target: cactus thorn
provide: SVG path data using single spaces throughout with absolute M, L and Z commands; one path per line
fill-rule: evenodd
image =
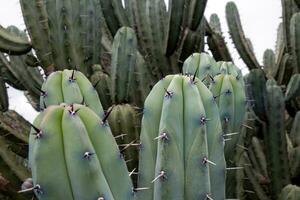
M 216 166 L 216 163 L 213 162 L 207 159 L 207 157 L 204 157 L 202 161 L 203 164 L 207 164 L 208 163 L 213 165 Z
M 18 191 L 18 193 L 23 193 L 30 192 L 34 190 L 38 190 L 36 191 L 41 190 L 41 188 L 39 184 L 38 184 L 33 187 L 26 189 Z
M 162 132 L 160 135 L 153 139 L 156 140 L 160 139 L 164 140 L 168 140 L 169 139 L 167 133 L 166 132 Z
M 166 93 L 165 97 L 171 98 L 172 97 L 174 93 L 172 91 L 168 91 L 165 87 L 164 89 Z
M 91 156 L 95 154 L 96 153 L 86 152 L 85 151 L 83 158 L 89 160 L 90 160 Z
M 162 170 L 161 170 L 158 176 L 157 176 L 150 182 L 153 183 L 157 180 L 161 178 L 164 179 L 166 179 L 166 172 Z
M 71 110 L 69 110 L 69 114 L 75 116 L 73 115 L 77 115 L 76 114 L 80 109 L 80 108 L 76 110 L 74 110 L 74 107 L 72 103 L 71 108 Z
M 229 119 L 226 115 L 224 118 L 225 123 L 228 123 L 229 121 Z
M 249 129 L 253 130 L 254 128 L 245 124 L 243 124 L 241 125 Z
M 236 146 L 242 149 L 247 150 L 249 149 L 239 144 L 236 145 Z
M 37 132 L 32 134 L 35 135 L 36 135 L 36 139 L 40 139 L 42 137 L 42 133 L 43 134 L 41 129 L 39 129 L 33 125 L 31 123 L 31 127 Z
M 255 192 L 250 190 L 244 190 L 244 192 L 249 193 L 255 194 Z
M 105 125 L 107 122 L 107 120 L 112 111 L 114 107 L 115 106 L 110 107 L 104 114 L 104 116 L 101 122 L 102 125 Z
M 228 138 L 224 139 L 224 143 L 225 142 L 232 140 L 232 138 Z
M 209 196 L 211 195 L 207 194 L 206 195 L 206 199 L 211 200 L 213 200 L 213 198 Z
M 132 173 L 133 175 L 136 169 L 135 167 L 129 174 L 129 177 L 131 177 Z
M 231 95 L 233 93 L 229 90 L 231 89 L 229 89 L 225 91 L 225 95 Z
M 122 134 L 118 135 L 114 137 L 115 139 L 122 138 L 123 141 L 125 135 L 126 136 L 128 135 L 126 134 Z
M 225 134 L 223 135 L 224 137 L 237 135 L 240 133 L 238 132 L 235 132 L 231 133 Z
M 200 119 L 200 124 L 202 125 L 204 125 L 208 122 L 206 121 L 210 121 L 211 120 L 205 117 L 206 116 L 201 116 Z
M 45 102 L 43 98 L 43 105 L 45 110 L 46 108 L 47 107 Z
M 69 79 L 70 82 L 74 82 L 76 80 L 75 75 L 75 70 L 73 70 L 72 73 L 71 77 Z
M 97 86 L 100 82 L 100 80 L 98 80 L 93 86 L 95 89 Z
M 229 167 L 231 168 L 226 168 L 226 170 L 237 170 L 244 169 L 244 167 Z
M 131 146 L 132 146 L 133 143 L 134 145 L 135 140 L 133 140 L 133 141 L 125 145 L 125 147 L 120 151 L 121 153 Z
M 138 188 L 133 188 L 133 190 L 132 188 L 133 192 L 135 192 L 151 189 L 148 187 L 142 187 Z
M 44 91 L 40 88 L 36 87 L 36 88 L 41 94 L 41 96 L 46 97 L 44 96 L 48 96 L 47 95 L 46 91 Z
M 199 68 L 197 68 L 194 74 L 192 79 L 192 83 L 195 83 L 195 79 L 198 72 Z
M 213 84 L 214 82 L 215 84 L 215 81 L 213 77 L 209 74 L 208 75 L 208 76 Z

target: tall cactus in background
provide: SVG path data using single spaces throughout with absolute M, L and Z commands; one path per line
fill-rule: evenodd
M 25 40 L 17 35 L 11 34 L 12 33 L 4 28 L 5 27 L 0 26 L 0 51 L 3 52 L 7 53 L 11 55 L 21 55 L 30 51 L 31 49 L 31 44 L 26 40 Z

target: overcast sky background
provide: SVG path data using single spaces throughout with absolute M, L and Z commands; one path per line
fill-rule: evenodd
M 280 23 L 281 17 L 281 0 L 253 0 L 249 1 L 243 0 L 233 0 L 236 4 L 239 10 L 245 34 L 252 41 L 256 55 L 261 64 L 262 62 L 263 51 L 268 48 L 274 49 L 278 24 Z M 0 0 L 0 24 L 5 27 L 10 25 L 14 25 L 24 30 L 25 28 L 19 3 L 19 0 Z M 238 54 L 231 44 L 231 40 L 229 39 L 227 25 L 225 15 L 225 6 L 228 0 L 208 0 L 208 2 L 205 14 L 207 18 L 213 13 L 217 13 L 221 20 L 222 28 L 227 41 L 230 45 L 230 50 L 235 60 L 235 63 L 245 72 L 246 68 L 239 58 Z M 19 92 L 13 89 L 9 89 L 10 109 L 14 109 L 28 120 L 32 122 L 37 114 L 31 107 L 26 98 Z

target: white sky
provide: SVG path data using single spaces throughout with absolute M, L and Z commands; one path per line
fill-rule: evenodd
M 253 44 L 256 55 L 261 64 L 264 50 L 268 48 L 274 49 L 276 37 L 277 27 L 281 19 L 281 2 L 272 0 L 232 0 L 236 3 L 240 13 L 245 35 L 250 38 Z M 19 4 L 19 0 L 0 0 L 0 24 L 5 27 L 11 25 L 15 25 L 22 29 L 26 29 L 22 18 L 21 10 Z M 217 13 L 221 20 L 223 31 L 227 42 L 230 43 L 230 50 L 236 62 L 240 68 L 246 70 L 245 66 L 240 59 L 236 51 L 231 44 L 231 40 L 229 39 L 227 25 L 225 17 L 225 6 L 228 1 L 226 0 L 208 0 L 207 9 L 206 7 L 205 15 L 209 18 L 210 14 Z M 31 122 L 37 114 L 31 107 L 24 96 L 18 91 L 12 89 L 9 90 L 10 104 L 10 108 L 14 109 Z

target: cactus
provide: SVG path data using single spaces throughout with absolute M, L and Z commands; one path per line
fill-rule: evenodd
M 212 57 L 205 53 L 195 53 L 188 57 L 185 61 L 183 67 L 183 74 L 194 75 L 198 78 L 203 81 L 205 81 L 205 84 L 209 84 L 211 78 L 218 74 L 219 72 L 216 62 Z
M 128 167 L 128 171 L 133 173 L 131 176 L 135 185 L 137 184 L 137 177 L 134 172 L 138 171 L 138 148 L 139 144 L 140 122 L 140 115 L 134 107 L 128 104 L 123 104 L 119 105 L 115 105 L 110 108 L 111 112 L 108 118 L 108 120 L 111 130 L 117 141 L 119 145 L 119 148 L 125 159 Z
M 250 72 L 245 78 L 245 81 L 248 86 L 247 89 L 247 95 L 249 100 L 254 102 L 251 104 L 253 110 L 257 117 L 258 117 L 262 120 L 266 120 L 266 114 L 267 116 L 266 107 L 267 106 L 266 99 L 266 79 L 264 74 L 262 70 L 260 69 L 254 69 L 256 70 L 251 70 L 251 74 Z
M 272 191 L 274 198 L 277 198 L 281 189 L 287 184 L 288 184 L 290 180 L 289 171 L 288 158 L 286 157 L 287 153 L 287 149 L 286 138 L 284 130 L 284 97 L 280 88 L 276 86 L 271 86 L 267 87 L 267 99 L 268 105 L 267 109 L 268 115 L 267 134 L 265 136 L 266 141 L 270 141 L 266 145 L 268 156 L 270 166 L 269 167 L 270 171 L 269 171 L 271 179 Z
M 207 198 L 220 199 L 225 199 L 225 164 L 221 126 L 217 107 L 210 92 L 200 80 L 194 77 L 190 77 L 178 75 L 167 76 L 155 85 L 145 102 L 144 113 L 142 122 L 139 173 L 138 180 L 139 187 L 149 187 L 149 189 L 137 193 L 138 197 L 145 199 L 159 198 L 164 199 L 203 199 Z
M 300 31 L 299 22 L 300 24 L 300 14 L 298 13 L 295 13 L 291 19 L 290 26 L 291 40 L 290 40 L 293 56 L 294 72 L 299 73 L 300 73 L 300 63 L 299 47 L 300 49 L 299 45 L 300 45 L 298 40 Z
M 8 100 L 8 96 L 5 83 L 2 76 L 1 78 L 0 76 L 0 111 L 3 112 L 7 111 L 8 109 L 9 104 Z
M 85 104 L 100 116 L 100 111 L 101 113 L 102 107 L 97 92 L 87 78 L 80 71 L 70 70 L 66 70 L 62 71 L 57 71 L 51 74 L 43 84 L 41 89 L 41 93 L 40 104 L 41 108 L 44 109 L 51 105 L 59 105 L 62 103 L 72 104 L 75 103 L 81 104 Z
M 102 105 L 104 109 L 108 109 L 112 104 L 111 95 L 111 80 L 108 74 L 104 72 L 103 67 L 102 69 L 101 65 L 95 65 L 91 68 L 93 69 L 93 73 L 91 77 L 90 78 L 91 82 L 97 91 Z
M 38 104 L 39 94 L 39 88 L 42 86 L 43 78 L 38 68 L 36 67 L 29 67 L 26 63 L 26 55 L 13 55 L 6 56 L 0 52 L 0 60 L 1 70 L 3 73 L 3 79 L 12 86 L 18 89 L 22 90 L 26 90 L 28 95 L 28 99 L 32 100 L 32 105 Z M 29 41 L 25 32 L 21 31 L 15 26 L 10 26 L 6 28 L 8 32 L 17 36 L 24 40 Z M 32 52 L 29 52 L 27 55 L 32 55 Z M 38 106 L 34 106 L 37 110 L 38 110 Z
M 226 17 L 229 30 L 229 32 L 232 38 L 236 48 L 243 60 L 246 64 L 249 69 L 260 68 L 260 66 L 250 45 L 243 31 L 241 23 L 239 14 L 236 6 L 234 2 L 228 2 L 226 6 Z
M 227 46 L 224 38 L 222 34 L 221 26 L 220 25 L 220 21 L 217 15 L 216 14 L 212 14 L 210 17 L 210 19 L 209 24 L 206 20 L 206 31 L 208 32 L 207 36 L 207 42 L 208 46 L 212 53 L 216 61 L 232 61 L 232 58 Z
M 264 71 L 268 77 L 272 77 L 273 71 L 275 71 L 275 55 L 273 51 L 274 50 L 268 49 L 266 50 L 265 51 L 263 57 L 263 67 Z
M 30 43 L 22 38 L 18 36 L 13 34 L 1 26 L 0 27 L 0 51 L 3 52 L 7 53 L 11 55 L 21 55 L 30 51 L 31 49 L 32 48 Z
M 287 186 L 283 188 L 280 195 L 279 200 L 295 200 L 299 198 L 300 194 L 300 188 L 298 186 L 292 185 L 287 185 Z
M 285 96 L 285 100 L 288 101 L 299 96 L 300 96 L 300 74 L 294 74 L 290 79 L 290 80 L 287 86 Z
M 202 17 L 207 0 L 169 1 L 168 10 L 164 0 L 124 1 L 124 8 L 120 0 L 105 1 L 101 0 L 71 2 L 58 0 L 48 1 L 20 0 L 22 12 L 36 58 L 31 53 L 15 56 L 0 56 L 1 77 L 5 83 L 1 84 L 6 93 L 5 84 L 24 90 L 31 104 L 36 104 L 37 96 L 41 93 L 41 107 L 45 109 L 52 104 L 69 103 L 81 103 L 93 109 L 100 117 L 102 108 L 97 95 L 91 84 L 78 71 L 74 71 L 77 80 L 72 79 L 66 84 L 72 84 L 72 90 L 62 94 L 67 98 L 53 99 L 54 94 L 60 94 L 64 85 L 60 83 L 50 83 L 53 77 L 62 80 L 62 72 L 50 73 L 56 70 L 71 69 L 77 69 L 87 76 L 98 92 L 103 106 L 106 110 L 113 103 L 125 103 L 141 107 L 146 96 L 157 81 L 168 74 L 181 72 L 183 62 L 191 53 L 195 53 L 183 63 L 183 73 L 202 78 L 184 77 L 182 83 L 190 83 L 202 86 L 201 80 L 213 90 L 215 99 L 221 113 L 226 109 L 234 107 L 234 115 L 240 116 L 233 120 L 236 126 L 231 128 L 236 130 L 246 108 L 231 101 L 233 106 L 221 106 L 225 95 L 216 93 L 217 86 L 225 86 L 223 79 L 234 79 L 241 92 L 242 73 L 231 63 L 214 61 L 232 61 L 220 27 L 220 20 L 213 14 L 209 23 Z M 300 108 L 298 93 L 298 56 L 297 31 L 299 10 L 295 5 L 299 2 L 292 0 L 282 0 L 283 21 L 278 31 L 278 37 L 275 50 L 267 50 L 264 57 L 263 70 L 255 69 L 246 77 L 247 103 L 251 105 L 245 127 L 238 131 L 231 131 L 223 124 L 224 135 L 240 132 L 239 140 L 233 139 L 229 141 L 225 137 L 227 157 L 229 147 L 234 150 L 231 156 L 235 163 L 228 163 L 226 191 L 233 187 L 238 196 L 229 196 L 225 198 L 254 199 L 268 200 L 277 198 L 281 189 L 290 182 L 299 185 L 299 148 L 296 144 L 297 136 L 297 126 L 291 127 L 298 121 L 297 114 Z M 171 110 L 173 103 L 164 104 L 159 101 L 177 99 L 168 90 L 169 84 L 180 82 L 177 74 L 171 78 L 167 77 L 160 81 L 163 86 L 155 87 L 145 105 L 144 122 L 141 150 L 141 166 L 149 164 L 146 183 L 142 181 L 146 167 L 141 168 L 139 188 L 133 188 L 140 198 L 164 198 L 168 199 L 191 198 L 188 194 L 194 183 L 186 184 L 184 174 L 188 175 L 185 161 L 176 161 L 176 151 L 168 149 L 174 148 L 173 137 L 164 146 L 165 136 L 159 134 L 160 123 L 164 126 L 175 123 L 178 116 L 178 108 Z M 232 39 L 241 57 L 249 69 L 261 68 L 257 60 L 250 40 L 244 34 L 237 8 L 233 2 L 229 2 L 226 7 L 228 25 Z M 222 186 L 215 185 L 215 171 L 225 171 L 224 163 L 216 168 L 210 165 L 205 168 L 210 174 L 205 174 L 205 186 L 200 188 L 211 192 L 202 198 L 224 199 L 224 180 L 218 181 Z M 8 153 L 13 153 L 26 158 L 25 147 L 18 147 L 16 138 L 21 137 L 12 129 L 16 126 L 12 122 L 0 123 L 0 127 L 9 129 L 9 136 L 0 141 L 7 141 L 10 145 Z M 126 45 L 114 42 L 114 47 L 119 46 L 124 52 L 111 47 L 112 38 L 126 29 L 133 38 L 131 45 L 128 39 Z M 159 166 L 171 163 L 182 176 L 172 176 L 167 165 L 167 170 L 160 171 Z M 40 91 L 42 77 L 37 69 L 30 66 L 43 68 L 48 80 Z M 155 117 L 147 115 L 150 100 L 159 106 L 149 106 L 157 109 Z M 205 35 L 207 39 L 208 46 L 214 58 L 199 53 L 204 51 Z M 196 151 L 209 151 L 212 147 L 206 144 Z M 233 181 L 230 168 L 239 168 Z M 72 70 L 67 70 L 66 80 L 72 76 Z M 153 132 L 152 138 L 147 140 L 146 133 Z M 151 158 L 146 153 L 153 146 Z M 5 113 L 0 112 L 0 119 L 7 117 Z M 186 114 L 182 119 L 189 121 L 190 117 Z M 176 140 L 176 144 L 182 144 L 187 141 Z M 275 159 L 275 155 L 279 156 L 280 164 Z M 165 188 L 171 188 L 171 192 L 165 192 Z M 195 102 L 187 97 L 184 101 Z M 279 104 L 271 99 L 280 99 Z M 183 144 L 183 153 L 188 151 Z M 49 92 L 51 103 L 47 102 Z M 167 156 L 173 159 L 164 160 Z M 207 161 L 215 161 L 209 157 Z M 185 170 L 179 172 L 180 167 Z M 22 144 L 27 141 L 22 139 Z M 279 119 L 273 119 L 276 115 Z M 130 173 L 133 177 L 135 172 Z
M 133 94 L 131 93 L 136 92 L 132 89 L 134 82 L 134 78 L 135 78 L 134 74 L 137 55 L 137 40 L 133 30 L 127 27 L 122 27 L 117 33 L 114 39 L 112 50 L 112 70 L 111 74 L 112 84 L 112 101 L 115 103 L 123 103 L 130 102 Z
M 29 149 L 33 183 L 33 190 L 39 199 L 101 199 L 105 198 L 114 199 L 133 199 L 132 185 L 128 173 L 125 162 L 119 151 L 114 139 L 107 124 L 107 116 L 102 109 L 100 115 L 95 113 L 87 107 L 82 105 L 72 104 L 72 105 L 50 106 L 38 116 L 32 128 L 30 136 Z M 102 120 L 99 116 L 103 116 Z
M 182 61 L 195 52 L 203 52 L 205 44 L 204 45 L 205 29 L 205 22 L 206 21 L 202 20 L 200 25 L 198 29 L 196 31 L 186 30 L 187 33 L 185 38 L 183 42 L 182 48 L 182 52 L 180 56 L 180 60 Z

